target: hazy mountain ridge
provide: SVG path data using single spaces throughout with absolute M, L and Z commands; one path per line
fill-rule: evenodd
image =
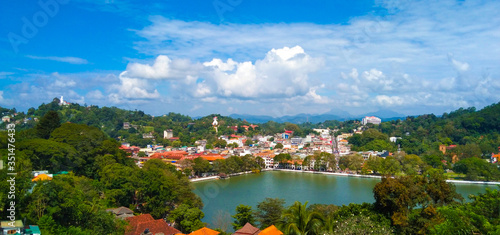
M 366 116 L 374 116 L 378 117 L 382 119 L 382 121 L 387 121 L 399 119 L 404 119 L 407 115 L 402 114 L 395 112 L 391 110 L 381 110 L 364 114 L 358 115 L 353 115 L 345 111 L 341 110 L 333 110 L 333 109 L 328 112 L 321 114 L 305 114 L 303 113 L 295 115 L 289 115 L 278 117 L 274 117 L 263 115 L 239 114 L 230 114 L 229 117 L 237 119 L 245 120 L 252 123 L 264 123 L 269 121 L 273 121 L 281 123 L 286 122 L 294 123 L 298 124 L 307 122 L 314 123 L 318 123 L 330 120 L 344 121 L 349 120 L 354 120 L 358 119 L 360 120 Z

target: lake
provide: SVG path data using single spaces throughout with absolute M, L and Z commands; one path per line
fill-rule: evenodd
M 231 215 L 235 214 L 235 208 L 240 204 L 250 205 L 254 210 L 259 202 L 263 201 L 266 197 L 275 198 L 284 198 L 287 206 L 298 200 L 303 203 L 307 201 L 311 204 L 325 204 L 346 205 L 352 203 L 374 202 L 372 191 L 374 187 L 381 180 L 376 178 L 367 178 L 327 175 L 296 172 L 268 171 L 257 174 L 250 174 L 234 177 L 224 180 L 217 180 L 194 182 L 195 192 L 202 200 L 205 206 L 203 210 L 205 217 L 202 221 L 212 224 L 212 220 L 218 211 L 224 211 Z M 455 184 L 458 192 L 466 198 L 470 194 L 484 193 L 487 188 L 495 188 L 498 186 L 492 185 L 462 184 Z

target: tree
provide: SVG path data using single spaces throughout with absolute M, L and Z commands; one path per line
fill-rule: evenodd
M 253 214 L 253 212 L 251 206 L 243 205 L 241 204 L 236 207 L 236 214 L 232 216 L 231 217 L 235 219 L 233 223 L 232 224 L 233 228 L 235 231 L 240 229 L 247 223 L 254 224 L 255 220 Z
M 399 161 L 392 156 L 387 156 L 382 162 L 381 170 L 381 174 L 386 175 L 394 175 L 401 171 L 401 165 Z
M 337 223 L 333 234 L 353 235 L 362 234 L 370 234 L 387 235 L 394 234 L 390 226 L 382 224 L 372 221 L 370 216 L 364 215 L 354 215 L 356 216 L 351 216 L 345 219 L 340 221 Z
M 228 230 L 230 225 L 231 225 L 231 215 L 227 212 L 222 210 L 218 210 L 215 215 L 212 219 L 212 223 L 215 228 L 224 233 Z
M 181 232 L 186 233 L 190 233 L 201 228 L 206 225 L 200 220 L 204 217 L 204 213 L 197 207 L 191 207 L 186 204 L 182 204 L 177 208 L 172 211 L 169 218 L 176 222 L 176 228 L 180 230 Z
M 45 139 L 48 139 L 53 131 L 61 125 L 60 120 L 59 114 L 55 111 L 50 110 L 52 111 L 48 111 L 40 120 L 39 123 L 35 126 L 35 130 L 38 137 Z
M 486 181 L 495 180 L 500 179 L 500 171 L 497 166 L 494 165 L 476 157 L 464 158 L 466 159 L 461 160 L 454 165 L 453 170 L 458 173 L 466 174 L 466 179 L 471 180 L 479 180 L 479 177 L 484 177 Z
M 320 234 L 320 230 L 323 224 L 324 219 L 319 213 L 307 210 L 307 202 L 303 204 L 297 201 L 285 211 L 283 215 L 283 221 L 280 226 L 286 234 L 295 235 Z
M 377 183 L 373 189 L 375 201 L 375 207 L 377 211 L 390 217 L 393 223 L 399 231 L 399 233 L 427 233 L 431 226 L 438 218 L 438 214 L 435 208 L 439 206 L 450 205 L 461 199 L 460 195 L 456 193 L 454 185 L 450 183 L 446 183 L 443 172 L 436 169 L 433 169 L 421 175 L 407 176 L 402 176 L 394 178 L 388 178 L 384 177 L 380 183 Z
M 225 148 L 227 146 L 227 142 L 225 140 L 219 139 L 215 141 L 213 145 L 214 147 L 221 148 Z
M 375 173 L 377 173 L 381 172 L 382 168 L 382 166 L 383 158 L 376 156 L 370 156 L 368 160 L 366 162 L 366 166 Z
M 283 147 L 284 147 L 282 143 L 277 143 L 274 148 L 277 149 L 283 149 Z
M 334 171 L 336 171 L 337 167 L 337 163 L 336 156 L 334 154 L 330 154 L 325 152 L 322 153 L 325 154 L 325 160 L 327 164 L 329 170 Z
M 364 161 L 362 156 L 358 154 L 352 154 L 340 158 L 339 163 L 339 167 L 343 170 L 347 169 L 358 172 L 361 168 Z
M 253 141 L 250 139 L 248 139 L 246 140 L 244 145 L 247 146 L 253 145 Z
M 140 182 L 138 180 L 139 172 L 138 168 L 125 166 L 121 164 L 116 163 L 105 166 L 99 173 L 100 177 L 100 181 L 106 189 L 105 193 L 108 204 L 112 207 L 126 206 L 127 207 L 134 204 L 134 200 L 135 192 L 140 186 Z
M 285 200 L 277 198 L 267 198 L 263 201 L 257 204 L 257 209 L 254 216 L 259 223 L 261 229 L 269 227 L 270 225 L 274 225 L 280 222 L 282 213 L 284 209 Z
M 73 171 L 81 168 L 84 164 L 85 160 L 76 151 L 73 147 L 67 144 L 44 139 L 34 139 L 30 140 L 26 140 L 19 143 L 18 148 L 23 151 L 29 156 L 36 170 L 48 170 L 53 173 L 60 171 Z
M 211 166 L 208 160 L 205 159 L 201 157 L 199 157 L 194 159 L 194 164 L 192 167 L 196 175 L 201 176 L 202 176 L 202 173 L 205 173 L 210 171 L 211 170 Z
M 260 168 L 264 168 L 265 166 L 265 161 L 262 157 L 258 156 L 255 158 L 255 159 L 257 163 L 257 164 Z
M 175 166 L 166 163 L 159 159 L 151 159 L 146 162 L 141 170 L 138 178 L 140 179 L 140 185 L 136 190 L 134 197 L 135 201 L 134 205 L 140 213 L 150 213 L 155 218 L 163 218 L 180 204 L 185 204 L 193 207 L 202 208 L 203 205 L 199 197 L 198 197 L 191 191 L 189 180 L 177 173 Z
M 94 181 L 85 177 L 77 177 L 72 174 L 55 176 L 51 181 L 39 184 L 34 188 L 28 208 L 28 220 L 33 223 L 40 221 L 42 230 L 52 230 L 56 234 L 64 234 L 68 227 L 73 227 L 84 232 L 78 234 L 123 234 L 125 229 L 115 222 L 114 216 L 104 210 L 105 208 L 98 199 L 101 192 Z

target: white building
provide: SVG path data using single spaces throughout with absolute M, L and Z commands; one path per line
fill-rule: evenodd
M 164 130 L 164 139 L 168 139 L 174 137 L 173 134 L 173 130 L 169 129 L 168 130 Z
M 377 117 L 373 116 L 366 116 L 366 117 L 362 119 L 362 124 L 365 125 L 368 123 L 376 124 L 380 124 L 381 123 L 381 119 Z

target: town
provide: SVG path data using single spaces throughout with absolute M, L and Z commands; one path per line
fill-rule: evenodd
M 316 134 L 310 134 L 303 138 L 294 136 L 293 130 L 285 130 L 272 136 L 248 136 L 235 134 L 227 135 L 220 135 L 218 139 L 222 142 L 221 147 L 211 148 L 207 148 L 207 140 L 197 140 L 194 146 L 185 146 L 175 148 L 171 146 L 153 145 L 149 145 L 145 148 L 130 145 L 129 143 L 122 143 L 121 149 L 130 153 L 132 158 L 136 159 L 136 164 L 140 167 L 150 159 L 160 159 L 176 166 L 179 170 L 183 170 L 183 166 L 182 162 L 186 160 L 193 160 L 200 157 L 212 163 L 216 160 L 225 159 L 231 156 L 243 156 L 248 155 L 262 159 L 262 169 L 271 169 L 280 167 L 285 169 L 302 170 L 342 171 L 338 165 L 330 165 L 324 159 L 321 163 L 312 158 L 304 164 L 304 160 L 315 153 L 327 153 L 337 157 L 336 161 L 337 163 L 340 157 L 352 154 L 358 154 L 362 156 L 365 161 L 372 157 L 385 157 L 393 154 L 387 150 L 381 151 L 371 151 L 353 152 L 347 139 L 354 134 L 362 134 L 363 125 L 350 133 L 342 133 L 336 137 L 333 133 L 340 131 L 335 129 L 312 129 Z M 366 117 L 360 122 L 364 125 L 368 123 L 377 124 L 381 124 L 381 118 L 373 117 Z M 170 129 L 164 131 L 163 138 L 173 141 L 179 140 Z M 280 154 L 289 154 L 291 158 L 281 162 L 274 161 L 275 156 Z M 241 125 L 246 131 L 258 127 L 258 125 L 249 124 L 251 125 Z M 215 116 L 211 127 L 217 130 L 219 124 Z M 142 138 L 153 138 L 152 134 L 144 134 Z M 232 126 L 228 128 L 232 128 L 236 134 L 238 126 Z M 124 123 L 124 129 L 128 129 L 130 125 L 129 123 Z M 391 137 L 390 139 L 395 143 L 399 137 Z M 319 170 L 319 166 L 325 166 Z

